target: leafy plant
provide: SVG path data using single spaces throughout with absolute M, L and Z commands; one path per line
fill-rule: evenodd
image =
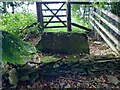
M 19 64 L 24 63 L 25 60 L 23 59 L 30 57 L 32 54 L 33 53 L 37 52 L 36 51 L 35 47 L 32 46 L 28 43 L 24 41 L 19 37 L 13 34 L 11 34 L 5 31 L 2 31 L 2 36 L 3 34 L 2 39 L 2 62 L 7 63 L 7 62 L 15 64 Z
M 107 2 L 94 2 L 93 5 L 96 6 L 103 8 L 105 8 L 105 5 L 107 5 Z
M 36 22 L 37 22 L 37 20 L 35 14 L 25 11 L 22 12 L 17 12 L 13 14 L 9 13 L 7 13 L 2 15 L 0 21 L 0 26 L 1 28 L 0 29 L 3 30 L 7 31 L 13 34 L 15 34 L 21 36 L 26 33 L 35 32 L 39 33 L 37 32 L 39 31 L 38 24 L 36 24 L 29 28 L 24 28 L 26 27 Z
M 72 6 L 71 4 L 72 16 L 72 21 L 73 23 L 77 23 L 79 25 L 84 25 L 86 27 L 91 28 L 90 24 L 88 23 L 89 19 L 89 14 L 88 14 L 90 11 L 90 6 L 88 5 L 82 5 L 78 4 L 77 6 L 77 4 L 73 4 Z
M 113 2 L 111 3 L 111 7 L 112 9 L 111 8 L 112 13 L 113 13 L 119 16 L 120 18 L 120 1 L 118 2 Z
M 109 10 L 110 8 L 110 11 L 116 15 L 120 16 L 120 0 L 119 2 L 115 1 L 117 2 L 110 2 L 112 3 L 105 2 L 101 2 L 97 3 L 99 2 L 94 2 L 93 5 L 96 6 Z

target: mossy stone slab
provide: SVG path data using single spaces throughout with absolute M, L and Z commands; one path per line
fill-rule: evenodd
M 54 53 L 67 54 L 71 54 L 82 53 L 89 54 L 89 49 L 88 38 L 86 34 L 80 33 L 70 33 L 64 32 L 62 33 L 58 32 L 60 33 L 54 32 L 46 32 L 42 34 L 42 37 L 38 44 L 36 46 L 37 49 L 43 52 L 50 53 Z

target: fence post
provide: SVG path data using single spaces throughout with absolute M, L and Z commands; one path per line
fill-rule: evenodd
M 42 7 L 42 3 L 40 2 L 36 2 L 36 6 L 37 14 L 37 19 L 40 24 L 39 25 L 39 26 L 41 30 L 42 33 L 43 31 L 44 26 L 43 22 L 43 18 Z
M 70 1 L 68 1 L 67 6 L 67 30 L 71 32 L 72 31 L 71 26 L 71 6 Z

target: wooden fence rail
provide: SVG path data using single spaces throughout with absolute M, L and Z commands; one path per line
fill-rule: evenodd
M 120 54 L 120 43 L 119 39 L 114 36 L 113 33 L 109 32 L 111 31 L 107 29 L 102 23 L 103 23 L 113 30 L 115 34 L 116 33 L 119 37 L 120 35 L 120 31 L 119 27 L 116 27 L 116 26 L 111 23 L 113 22 L 110 22 L 99 14 L 96 12 L 100 11 L 99 12 L 104 14 L 108 16 L 110 18 L 114 20 L 118 23 L 120 23 L 120 17 L 117 16 L 111 13 L 106 10 L 96 7 L 92 7 L 94 8 L 92 12 L 92 15 L 90 15 L 90 23 L 93 27 L 104 40 L 113 51 L 115 51 L 119 56 Z

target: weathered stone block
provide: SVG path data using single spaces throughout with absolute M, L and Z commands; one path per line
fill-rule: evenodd
M 78 33 L 68 33 L 66 32 L 62 33 L 58 32 L 60 33 L 52 32 L 45 32 L 47 33 L 43 33 L 41 40 L 36 46 L 36 48 L 43 52 L 50 53 L 55 53 L 68 54 L 83 53 L 84 53 L 88 54 L 89 52 L 88 38 L 87 38 L 86 34 Z

